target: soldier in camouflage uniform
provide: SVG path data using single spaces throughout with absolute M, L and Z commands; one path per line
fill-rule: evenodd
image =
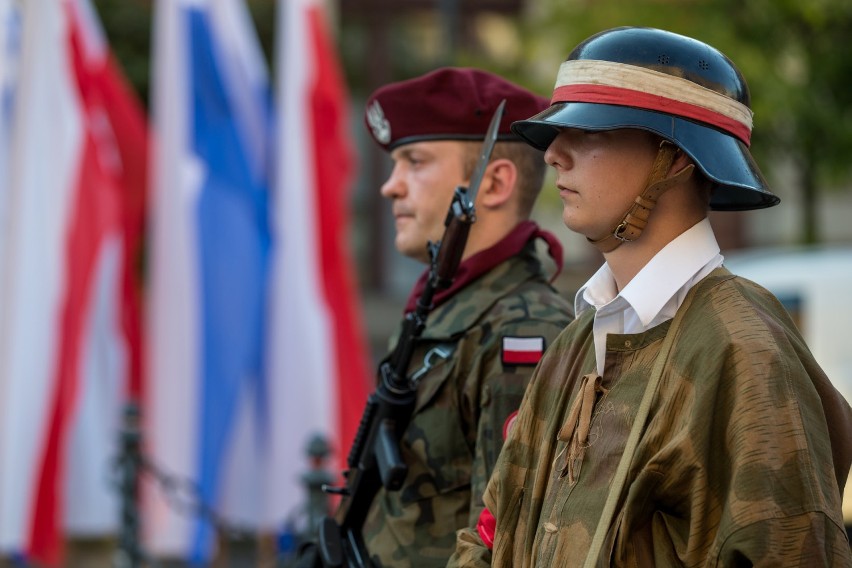
M 619 28 L 599 33 L 579 45 L 561 66 L 550 109 L 513 125 L 513 130 L 535 147 L 545 150 L 545 160 L 554 167 L 567 227 L 586 236 L 603 253 L 606 264 L 576 293 L 576 319 L 557 339 L 540 362 L 483 498 L 487 507 L 476 524 L 461 531 L 449 566 L 549 567 L 554 566 L 852 566 L 839 503 L 852 458 L 852 410 L 818 366 L 784 307 L 768 291 L 727 271 L 707 216 L 707 210 L 748 210 L 777 204 L 747 149 L 752 124 L 747 85 L 730 60 L 710 46 L 673 33 L 645 28 Z
M 541 152 L 526 145 L 509 131 L 513 121 L 544 109 L 547 101 L 495 75 L 476 69 L 447 68 L 378 89 L 368 100 L 366 122 L 375 140 L 389 152 L 395 167 L 380 192 L 392 202 L 397 231 L 395 242 L 398 251 L 427 263 L 427 243 L 440 241 L 455 187 L 469 183 L 491 118 L 501 99 L 507 101 L 497 140 L 475 201 L 476 215 L 455 281 L 449 289 L 438 293 L 410 367 L 410 375 L 418 384 L 415 412 L 401 442 L 401 454 L 409 470 L 400 491 L 379 491 L 365 525 L 364 536 L 371 557 L 377 565 L 404 567 L 445 566 L 455 546 L 455 531 L 477 519 L 482 508 L 481 495 L 533 369 L 544 349 L 570 321 L 570 304 L 552 287 L 536 249 L 536 240 L 544 238 L 559 268 L 563 257 L 557 240 L 528 219 L 543 182 L 545 167 Z M 425 282 L 425 272 L 413 290 L 406 311 L 413 310 Z

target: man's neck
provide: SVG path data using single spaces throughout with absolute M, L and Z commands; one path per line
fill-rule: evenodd
M 481 216 L 471 227 L 466 246 L 462 258 L 464 260 L 478 253 L 491 248 L 507 237 L 517 226 L 522 220 L 516 216 L 498 215 L 491 214 Z
M 650 223 L 647 229 L 636 241 L 624 243 L 614 250 L 603 254 L 615 279 L 618 290 L 622 291 L 636 275 L 668 244 L 702 219 L 701 217 L 684 216 L 678 223 L 665 227 L 652 227 Z
M 615 280 L 618 292 L 623 290 L 629 283 L 653 257 L 662 247 L 643 246 L 650 243 L 643 242 L 645 235 L 642 235 L 637 241 L 624 243 L 614 250 L 603 254 Z

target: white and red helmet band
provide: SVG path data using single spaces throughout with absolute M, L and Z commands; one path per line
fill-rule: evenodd
M 579 102 L 605 104 L 645 109 L 694 120 L 713 126 L 732 135 L 749 145 L 753 122 L 753 113 L 747 106 L 725 95 L 702 86 L 689 80 L 643 67 L 610 61 L 588 60 L 571 60 L 561 63 L 551 103 Z

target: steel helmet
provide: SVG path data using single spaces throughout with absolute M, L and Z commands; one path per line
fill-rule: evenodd
M 692 158 L 696 165 L 715 185 L 709 206 L 715 210 L 745 210 L 769 207 L 778 204 L 779 198 L 772 193 L 748 149 L 752 127 L 752 115 L 748 87 L 742 75 L 728 58 L 716 49 L 700 41 L 670 32 L 651 28 L 621 27 L 600 32 L 578 45 L 560 67 L 550 107 L 528 119 L 514 122 L 511 130 L 534 147 L 545 151 L 563 126 L 589 130 L 607 130 L 621 128 L 638 128 L 653 132 L 672 142 Z

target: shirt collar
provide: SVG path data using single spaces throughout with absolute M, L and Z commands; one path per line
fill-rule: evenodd
M 657 316 L 666 304 L 692 277 L 712 260 L 720 250 L 708 218 L 704 219 L 671 241 L 650 260 L 619 294 L 611 270 L 606 262 L 579 290 L 575 298 L 575 312 L 578 316 L 584 311 L 593 307 L 597 309 L 619 297 L 628 302 L 646 327 Z
M 614 277 L 607 263 L 604 263 L 595 273 L 578 291 L 575 297 L 575 313 L 577 317 L 583 312 L 589 309 L 593 308 L 597 309 L 613 300 L 617 294 L 617 290 Z

